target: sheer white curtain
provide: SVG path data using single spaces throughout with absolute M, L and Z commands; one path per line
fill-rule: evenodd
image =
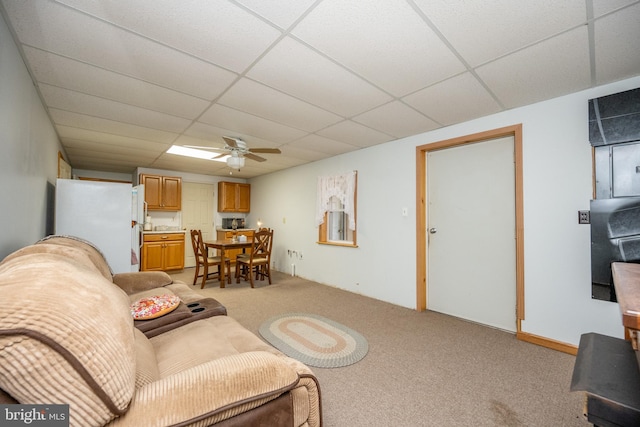
M 355 203 L 356 171 L 352 171 L 341 175 L 323 176 L 318 177 L 317 190 L 316 225 L 318 226 L 323 223 L 325 214 L 329 209 L 330 199 L 334 196 L 340 200 L 344 207 L 349 219 L 348 229 L 355 231 L 356 227 L 355 216 Z

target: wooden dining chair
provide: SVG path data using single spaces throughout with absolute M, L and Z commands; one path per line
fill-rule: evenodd
M 252 288 L 254 287 L 254 274 L 256 280 L 263 280 L 268 277 L 269 284 L 272 284 L 270 270 L 271 255 L 273 240 L 273 230 L 264 228 L 254 232 L 250 255 L 236 259 L 236 283 L 239 283 L 241 278 L 245 280 L 249 280 Z
M 198 278 L 202 277 L 201 289 L 203 288 L 207 280 L 216 278 L 220 280 L 221 268 L 221 256 L 209 257 L 207 248 L 203 240 L 201 230 L 191 230 L 191 238 L 194 254 L 196 261 L 195 271 L 193 285 L 195 285 Z M 226 270 L 229 283 L 231 283 L 230 266 L 230 260 L 225 258 L 226 266 Z M 209 267 L 218 267 L 215 271 L 209 271 Z M 200 268 L 203 267 L 203 273 L 200 275 Z

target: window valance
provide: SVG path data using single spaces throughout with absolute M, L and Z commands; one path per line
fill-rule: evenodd
M 325 214 L 329 209 L 331 196 L 339 199 L 343 205 L 345 212 L 348 216 L 349 222 L 348 226 L 350 230 L 356 230 L 355 213 L 356 170 L 341 175 L 325 176 L 318 177 L 317 192 L 316 226 L 323 224 Z

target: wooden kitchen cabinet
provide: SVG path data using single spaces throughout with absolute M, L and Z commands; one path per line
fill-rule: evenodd
M 230 182 L 221 182 L 218 183 L 218 212 L 233 212 L 246 213 L 250 212 L 250 184 Z
M 140 174 L 140 184 L 145 185 L 145 200 L 148 210 L 181 211 L 181 187 L 182 182 L 180 177 Z
M 237 255 L 243 253 L 243 249 L 226 249 L 225 252 L 225 257 L 229 258 L 233 264 L 235 263 Z M 228 230 L 217 230 L 216 240 L 229 240 L 233 238 L 233 232 Z M 247 242 L 252 242 L 254 230 L 237 230 L 237 236 L 243 235 L 247 237 Z M 251 253 L 251 249 L 249 248 L 244 249 L 244 253 L 249 254 Z
M 160 234 L 144 234 L 142 252 L 142 271 L 161 271 L 182 270 L 184 266 L 185 233 L 162 233 Z

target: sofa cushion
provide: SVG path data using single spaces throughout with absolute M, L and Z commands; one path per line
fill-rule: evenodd
M 135 328 L 134 332 L 136 355 L 136 376 L 135 385 L 137 389 L 158 380 L 160 377 L 154 350 L 148 338 L 139 330 Z
M 90 242 L 74 236 L 51 235 L 40 240 L 36 245 L 43 244 L 43 243 L 57 245 L 64 247 L 76 248 L 84 252 L 89 258 L 92 263 L 105 278 L 111 282 L 113 279 L 113 273 L 103 253 L 95 246 Z
M 128 294 L 132 294 L 155 288 L 159 288 L 173 283 L 172 278 L 166 272 L 158 271 L 144 271 L 140 272 L 121 273 L 113 275 L 113 282 L 121 288 Z
M 0 319 L 0 352 L 2 359 L 0 366 L 0 387 L 21 403 L 71 403 L 70 416 L 71 425 L 101 425 L 125 412 L 134 393 L 136 369 L 134 330 L 126 294 L 89 266 L 70 257 L 55 253 L 26 253 L 20 256 L 10 257 L 0 264 L 0 292 L 3 304 Z
M 186 369 L 197 366 L 212 360 L 253 351 L 263 351 L 278 355 L 282 355 L 279 351 L 267 344 L 232 318 L 225 316 L 215 316 L 199 320 L 161 334 L 150 339 L 155 351 L 161 379 Z

